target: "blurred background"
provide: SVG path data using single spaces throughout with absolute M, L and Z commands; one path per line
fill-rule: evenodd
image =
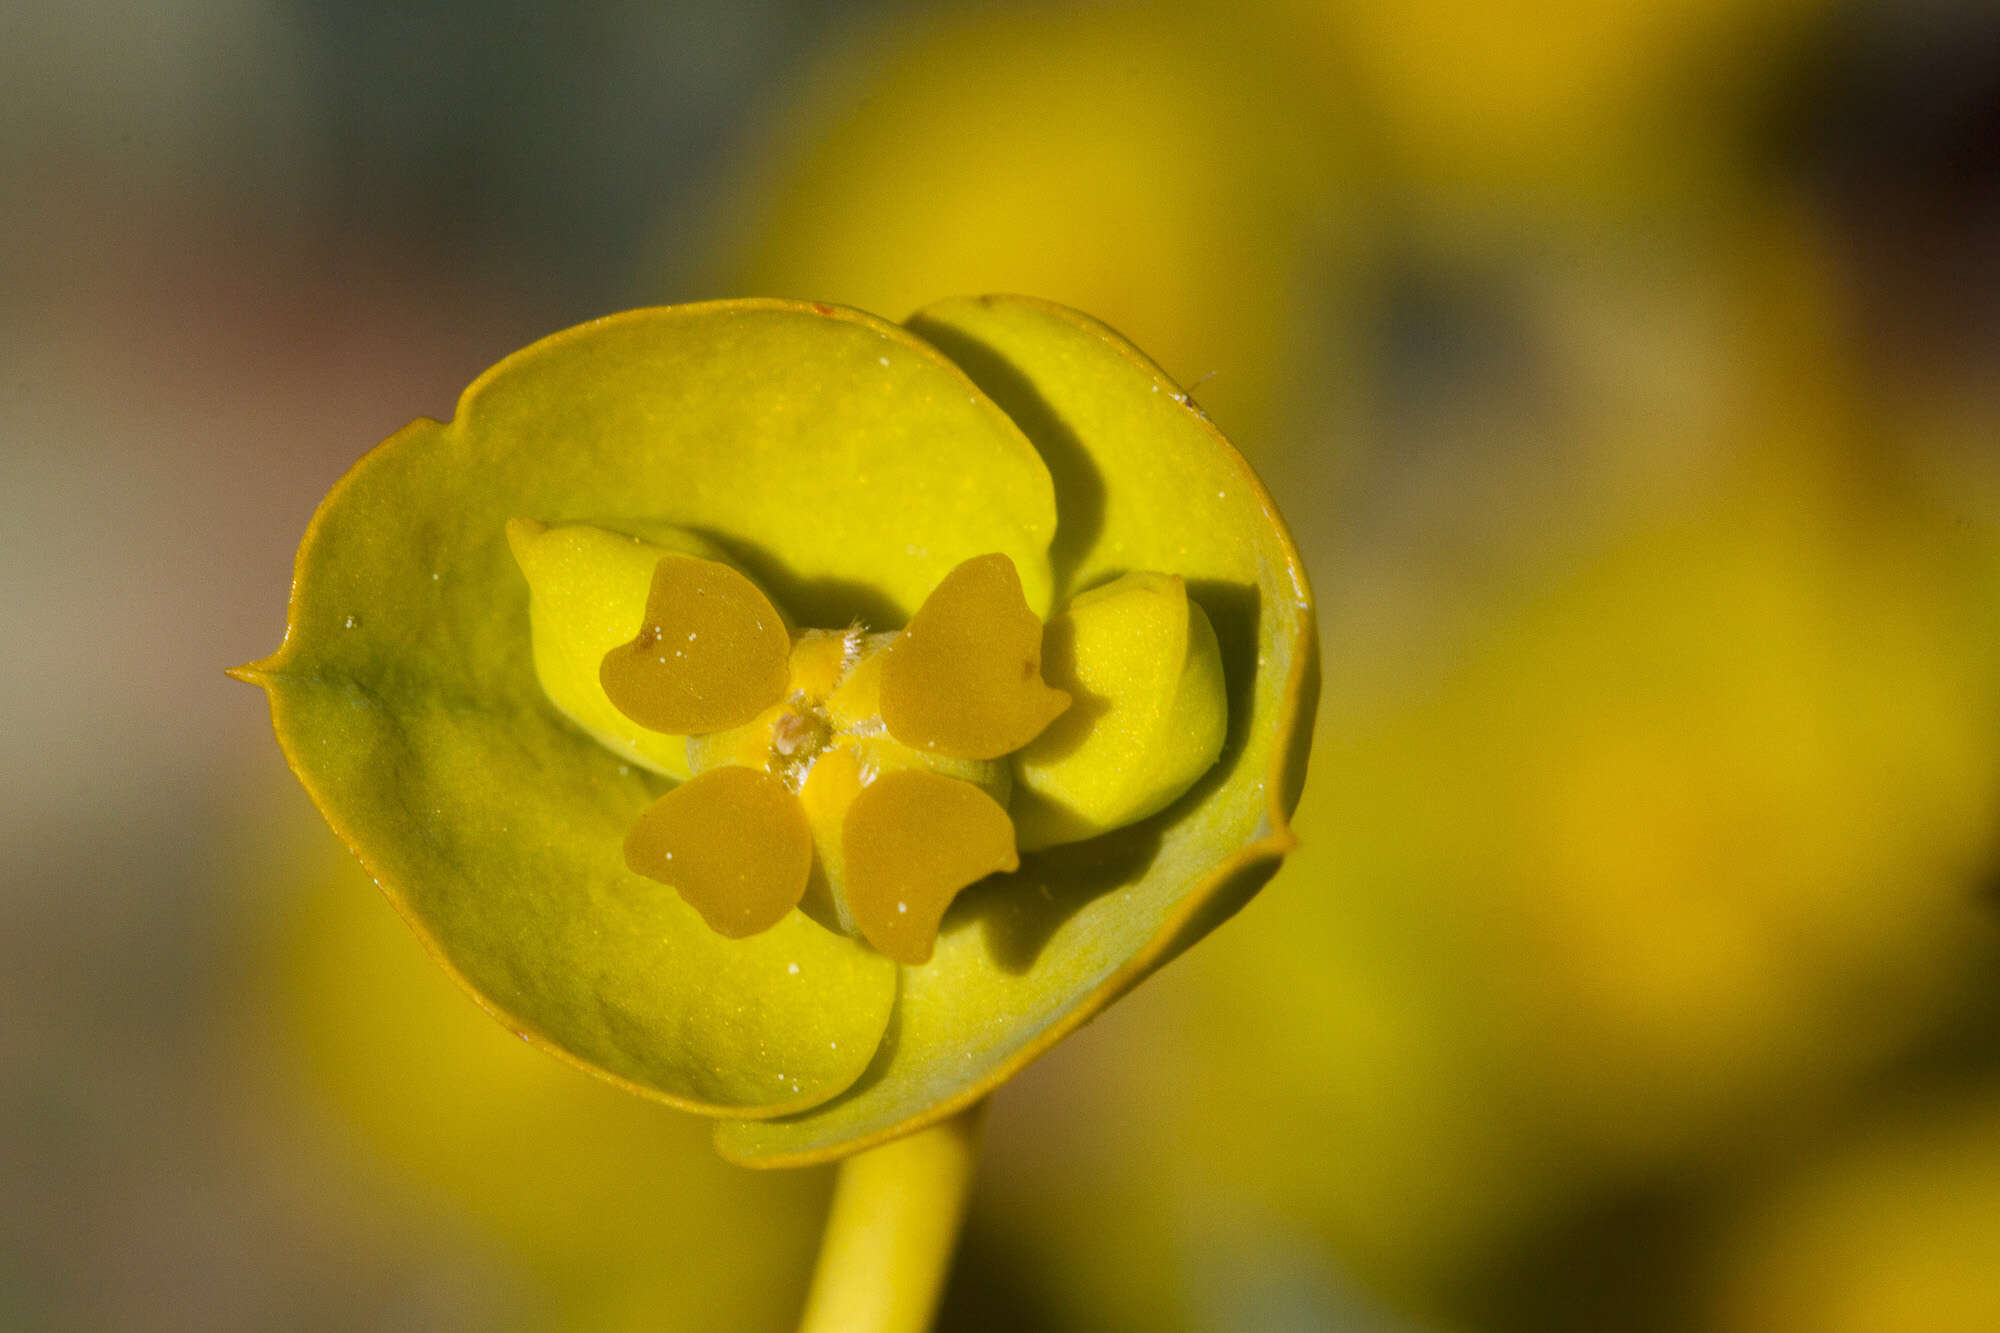
M 1326 677 L 1296 859 L 1247 911 L 1000 1094 L 946 1330 L 1991 1330 L 2000 1322 L 2000 11 L 1984 0 L 1303 0 L 973 4 L 203 0 L 15 0 L 0 11 L 0 707 L 0 1328 L 31 1330 L 783 1330 L 797 1312 L 829 1183 L 825 1173 L 748 1174 L 712 1157 L 705 1124 L 628 1099 L 512 1041 L 451 987 L 316 820 L 278 758 L 262 699 L 220 673 L 277 645 L 294 547 L 319 497 L 360 453 L 516 347 L 576 321 L 634 305 L 753 293 L 842 301 L 894 318 L 949 293 L 1024 290 L 1093 311 L 1164 362 L 1266 476 L 1299 535 L 1321 602 Z

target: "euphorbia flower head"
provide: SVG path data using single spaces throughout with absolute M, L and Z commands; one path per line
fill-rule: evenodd
M 285 646 L 242 674 L 268 689 L 281 744 L 322 810 L 446 967 L 502 1022 L 565 1058 L 648 1096 L 717 1117 L 724 1155 L 766 1166 L 826 1160 L 935 1121 L 976 1100 L 1247 901 L 1288 850 L 1317 676 L 1309 591 L 1287 533 L 1254 474 L 1165 375 L 1115 334 L 1076 312 L 1024 298 L 969 298 L 932 305 L 900 327 L 851 310 L 770 300 L 639 310 L 563 332 L 504 361 L 468 389 L 452 422 L 417 421 L 365 458 L 323 503 L 301 548 Z

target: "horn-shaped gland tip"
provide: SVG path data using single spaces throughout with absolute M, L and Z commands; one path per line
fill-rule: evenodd
M 673 735 L 708 734 L 741 725 L 783 697 L 789 682 L 790 633 L 777 609 L 749 579 L 726 564 L 694 557 L 663 557 L 654 573 L 642 623 L 635 638 L 607 653 L 598 673 L 606 694 L 622 713 L 645 728 Z
M 845 817 L 842 832 L 844 898 L 857 930 L 878 951 L 902 965 L 920 965 L 930 960 L 942 914 L 959 891 L 989 874 L 1019 867 L 1013 826 L 1004 809 L 985 792 L 968 783 L 916 768 L 885 773 L 859 791 Z
M 742 938 L 772 927 L 796 906 L 805 892 L 813 859 L 812 837 L 804 809 L 780 779 L 762 770 L 727 765 L 706 771 L 661 796 L 642 813 L 625 838 L 625 859 L 631 870 L 674 887 L 714 931 L 729 938 Z
M 1047 686 L 1041 675 L 1043 624 L 1027 605 L 1017 571 L 1007 555 L 995 553 L 969 559 L 952 570 L 922 604 L 906 629 L 886 649 L 881 686 L 881 714 L 889 733 L 903 744 L 955 758 L 992 760 L 1022 747 L 1069 707 L 1070 695 Z

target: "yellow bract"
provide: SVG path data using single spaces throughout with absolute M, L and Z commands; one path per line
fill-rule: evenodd
M 1023 851 L 1089 838 L 1151 815 L 1176 799 L 1216 762 L 1227 732 L 1227 700 L 1218 640 L 1205 612 L 1187 597 L 1183 579 L 1142 571 L 1078 596 L 1064 613 L 1051 620 L 1045 634 L 1044 670 L 1077 702 L 1013 758 L 1016 792 L 1012 812 Z
M 766 1164 L 824 1159 L 938 1119 L 984 1094 L 1248 899 L 1288 848 L 1314 676 L 1310 607 L 1295 552 L 1255 478 L 1164 374 L 1104 327 L 1064 309 L 1013 297 L 934 305 L 905 329 L 837 306 L 750 300 L 625 313 L 563 333 L 510 357 L 468 389 L 450 423 L 416 421 L 358 464 L 324 502 L 301 548 L 283 648 L 241 673 L 269 691 L 278 738 L 314 801 L 452 973 L 512 1030 L 613 1081 L 691 1110 L 736 1118 L 720 1141 L 729 1155 Z M 1137 568 L 1197 579 L 1229 667 L 1231 739 L 1199 802 L 1103 849 L 1051 849 L 961 905 L 927 965 L 905 968 L 842 930 L 830 876 L 874 885 L 856 901 L 887 902 L 851 853 L 883 843 L 854 812 L 934 776 L 974 809 L 1004 809 L 1009 765 L 906 744 L 883 723 L 884 637 L 842 632 L 782 639 L 753 614 L 768 680 L 733 701 L 744 726 L 685 738 L 625 718 L 602 687 L 602 659 L 638 637 L 661 560 L 718 556 L 690 532 L 709 533 L 778 604 L 819 626 L 904 622 L 957 566 L 998 552 L 1013 564 L 1019 606 L 1039 616 L 1076 588 Z M 733 939 L 710 926 L 718 894 L 682 862 L 707 857 L 728 837 L 808 849 L 801 906 L 758 934 Z M 636 823 L 681 823 L 689 842 L 633 851 L 670 851 L 690 895 L 651 891 L 622 854 Z M 1028 616 L 1025 633 L 978 640 L 1018 656 L 1014 687 L 1044 710 L 1003 746 L 1032 738 L 1063 696 L 1034 679 L 1042 626 Z M 766 865 L 739 870 L 782 903 L 799 880 Z M 1009 863 L 996 837 L 963 875 Z M 746 773 L 673 788 L 662 781 L 725 767 Z M 929 836 L 942 816 L 882 823 Z M 736 688 L 735 671 L 709 674 L 719 692 Z M 663 615 L 652 646 L 674 651 Z
M 670 556 L 660 560 L 653 574 L 643 619 L 635 638 L 611 650 L 602 661 L 599 674 L 605 692 L 619 711 L 648 729 L 678 735 L 709 733 L 740 725 L 783 696 L 788 685 L 791 637 L 779 611 L 742 573 L 718 561 Z
M 1030 741 L 1069 706 L 1069 695 L 1048 687 L 1041 678 L 1042 625 L 1025 601 L 1018 575 L 1008 557 L 997 553 L 967 560 L 945 577 L 884 655 L 881 689 L 882 717 L 892 735 L 907 745 L 958 758 L 991 759 L 1006 755 Z

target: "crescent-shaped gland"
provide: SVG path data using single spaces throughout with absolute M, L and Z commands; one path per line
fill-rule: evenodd
M 613 704 L 630 719 L 648 729 L 675 735 L 701 735 L 739 726 L 784 697 L 789 683 L 790 634 L 778 610 L 748 578 L 726 564 L 692 557 L 663 557 L 654 572 L 643 619 L 635 639 L 608 652 L 600 665 L 600 681 Z
M 1017 571 L 1007 555 L 995 553 L 969 559 L 952 570 L 928 596 L 907 627 L 885 650 L 881 686 L 881 717 L 892 737 L 905 745 L 960 759 L 996 759 L 1025 745 L 1070 706 L 1070 695 L 1047 685 L 1041 675 L 1042 623 L 1026 603 Z
M 811 829 L 796 797 L 772 774 L 744 767 L 726 766 L 703 772 L 658 798 L 629 829 L 624 846 L 626 863 L 634 872 L 673 886 L 715 932 L 729 938 L 749 937 L 775 925 L 797 905 L 805 892 L 813 860 Z
M 966 782 L 911 768 L 884 774 L 857 794 L 842 824 L 843 890 L 847 911 L 868 944 L 897 963 L 914 966 L 930 961 L 942 915 L 959 891 L 989 874 L 1019 867 L 1013 827 L 1004 809 L 986 793 Z

